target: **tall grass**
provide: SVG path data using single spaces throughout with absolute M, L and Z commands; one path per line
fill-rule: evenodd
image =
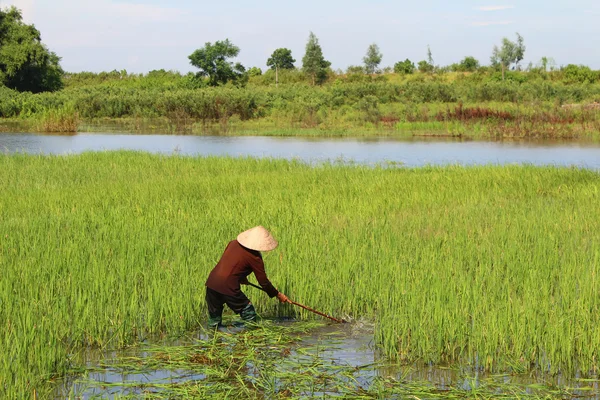
M 58 156 L 9 155 L 0 157 L 0 381 L 0 397 L 20 398 L 49 393 L 51 379 L 66 370 L 71 352 L 82 346 L 114 346 L 141 338 L 145 333 L 178 332 L 197 328 L 205 319 L 204 282 L 228 241 L 247 228 L 261 223 L 271 229 L 282 245 L 265 256 L 266 268 L 274 284 L 293 299 L 333 315 L 372 318 L 376 323 L 376 339 L 386 354 L 407 361 L 468 363 L 480 369 L 540 369 L 552 372 L 596 374 L 600 347 L 599 246 L 600 236 L 599 173 L 569 168 L 514 166 L 395 168 L 374 168 L 325 164 L 313 167 L 298 162 L 279 160 L 167 157 L 138 153 L 121 152 Z M 277 304 L 259 291 L 247 290 L 260 313 L 312 317 L 301 310 Z
M 600 135 L 600 114 L 598 107 L 560 107 L 569 103 L 592 103 L 600 100 L 600 84 L 567 84 L 552 81 L 514 82 L 463 80 L 446 81 L 442 79 L 387 81 L 385 77 L 364 81 L 340 80 L 322 87 L 313 87 L 299 81 L 277 88 L 252 84 L 246 88 L 219 87 L 215 88 L 193 88 L 181 84 L 192 78 L 181 77 L 172 81 L 149 76 L 96 82 L 91 78 L 81 78 L 82 82 L 57 93 L 19 93 L 0 87 L 0 118 L 33 122 L 34 130 L 54 132 L 72 131 L 78 128 L 79 122 L 122 119 L 167 121 L 167 125 L 177 132 L 206 134 L 218 129 L 223 133 L 227 133 L 250 129 L 257 125 L 266 125 L 273 129 L 319 130 L 324 134 L 334 131 L 344 131 L 353 136 L 358 129 L 378 132 L 396 130 L 399 135 L 408 124 L 410 130 L 426 130 L 431 123 L 442 122 L 452 125 L 437 124 L 442 134 L 454 133 L 453 127 L 459 124 L 465 135 L 495 137 L 539 137 L 572 138 Z M 471 135 L 475 123 L 484 127 Z
M 35 128 L 37 131 L 49 133 L 73 133 L 77 132 L 79 123 L 79 116 L 72 105 L 66 105 L 58 109 L 51 109 L 44 112 L 36 119 Z
M 558 104 L 600 101 L 600 84 L 565 85 L 561 83 L 539 82 L 518 84 L 513 82 L 487 82 L 483 84 L 470 82 L 441 82 L 433 81 L 396 83 L 375 81 L 371 82 L 343 82 L 322 87 L 314 87 L 299 83 L 281 87 L 251 86 L 242 89 L 225 87 L 199 89 L 148 85 L 138 87 L 110 83 L 70 88 L 54 93 L 19 93 L 0 87 L 0 117 L 6 118 L 31 116 L 72 103 L 76 112 L 83 118 L 159 117 L 177 113 L 200 120 L 208 121 L 236 115 L 243 120 L 258 118 L 277 112 L 288 112 L 294 114 L 306 113 L 313 114 L 348 107 L 364 111 L 366 99 L 376 106 L 389 104 L 453 103 L 462 102 L 467 103 L 496 102 L 511 103 L 548 102 Z

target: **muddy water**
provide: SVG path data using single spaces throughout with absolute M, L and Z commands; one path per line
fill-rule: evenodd
M 280 371 L 294 372 L 294 365 L 318 365 L 322 368 L 331 368 L 334 375 L 336 368 L 350 367 L 359 372 L 355 375 L 357 387 L 368 388 L 377 377 L 393 378 L 396 383 L 418 387 L 433 386 L 443 394 L 445 390 L 462 390 L 466 393 L 483 385 L 519 385 L 523 387 L 542 385 L 549 387 L 570 388 L 569 393 L 574 396 L 600 400 L 600 388 L 597 382 L 583 381 L 531 374 L 515 375 L 499 375 L 481 374 L 465 368 L 447 368 L 423 365 L 401 366 L 386 361 L 378 352 L 373 340 L 373 326 L 363 321 L 347 324 L 324 325 L 303 336 L 287 356 L 287 364 L 281 365 Z M 157 341 L 126 350 L 104 352 L 86 351 L 76 358 L 85 371 L 84 375 L 74 374 L 61 383 L 56 393 L 56 398 L 113 398 L 126 395 L 143 396 L 145 388 L 189 382 L 202 382 L 205 377 L 202 373 L 186 369 L 174 370 L 150 369 L 123 373 L 119 360 L 132 359 L 142 359 L 151 355 L 146 346 L 192 345 L 212 339 L 205 333 L 196 333 L 182 339 Z M 308 396 L 332 395 L 334 393 L 310 392 Z M 247 375 L 253 374 L 251 367 Z M 229 329 L 235 334 L 235 329 Z
M 82 399 L 100 398 L 111 398 L 128 395 L 142 395 L 144 385 L 174 384 L 202 380 L 206 377 L 201 373 L 185 370 L 148 370 L 132 373 L 121 373 L 119 360 L 144 358 L 150 355 L 143 345 L 138 347 L 115 351 L 103 351 L 88 349 L 77 355 L 76 360 L 86 371 L 84 380 L 77 374 L 69 376 L 58 388 L 56 398 L 69 398 L 74 397 Z M 297 343 L 302 352 L 291 351 L 288 357 L 292 363 L 314 362 L 317 358 L 325 365 L 340 365 L 354 367 L 370 366 L 377 362 L 376 351 L 373 340 L 373 326 L 365 323 L 326 325 L 311 332 Z M 155 340 L 145 343 L 149 345 L 180 346 L 194 345 L 198 341 L 211 341 L 210 335 L 203 331 L 175 340 Z M 361 384 L 366 385 L 378 374 L 369 368 L 360 378 Z M 236 333 L 242 330 L 229 327 L 226 332 Z M 284 326 L 295 322 L 278 322 Z

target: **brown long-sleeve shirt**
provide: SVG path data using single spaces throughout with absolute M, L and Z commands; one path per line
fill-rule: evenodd
M 243 247 L 237 240 L 232 240 L 227 246 L 220 260 L 210 273 L 206 283 L 207 287 L 220 293 L 225 295 L 234 296 L 240 292 L 240 283 L 246 281 L 249 274 L 253 272 L 259 284 L 271 298 L 276 296 L 279 292 L 271 283 L 267 277 L 265 272 L 264 263 L 260 252 Z

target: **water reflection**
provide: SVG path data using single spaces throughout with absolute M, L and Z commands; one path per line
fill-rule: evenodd
M 432 385 L 438 393 L 453 390 L 470 391 L 483 387 L 498 390 L 498 394 L 508 395 L 514 387 L 524 388 L 527 393 L 534 394 L 536 389 L 568 388 L 572 396 L 599 399 L 600 391 L 597 381 L 570 379 L 560 376 L 547 376 L 537 372 L 521 374 L 496 374 L 482 373 L 467 366 L 448 368 L 418 364 L 410 365 L 398 365 L 386 360 L 374 345 L 373 325 L 364 321 L 356 321 L 350 324 L 325 325 L 303 335 L 288 355 L 277 363 L 279 373 L 296 371 L 302 366 L 314 366 L 335 375 L 338 368 L 349 368 L 354 371 L 354 382 L 358 388 L 369 388 L 378 377 L 393 378 L 395 382 L 408 388 L 412 385 L 415 392 Z M 212 341 L 211 337 L 203 331 L 173 341 L 168 339 L 148 342 L 141 346 L 117 351 L 101 351 L 88 349 L 76 356 L 76 363 L 88 371 L 84 378 L 73 374 L 57 386 L 56 398 L 75 397 L 79 398 L 116 397 L 127 395 L 140 396 L 150 389 L 159 391 L 171 385 L 203 382 L 208 376 L 202 373 L 206 365 L 181 365 L 172 360 L 177 369 L 161 369 L 160 364 L 152 361 L 162 354 L 163 359 L 169 346 L 194 346 Z M 244 373 L 256 377 L 255 368 L 248 368 Z M 143 359 L 151 360 L 144 365 Z M 149 369 L 141 366 L 155 366 Z
M 6 153 L 22 152 L 38 154 L 71 154 L 90 151 L 131 150 L 164 154 L 272 157 L 303 160 L 309 162 L 332 160 L 349 160 L 363 164 L 376 164 L 386 161 L 397 162 L 409 166 L 452 164 L 498 164 L 571 165 L 596 169 L 600 169 L 600 144 L 587 142 L 543 141 L 479 141 L 452 139 L 428 139 L 418 138 L 397 140 L 387 138 L 349 139 L 282 137 L 238 137 L 216 136 L 82 134 L 67 136 L 24 134 L 0 134 L 0 149 Z

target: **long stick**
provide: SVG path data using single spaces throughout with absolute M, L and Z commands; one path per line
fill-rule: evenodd
M 306 306 L 296 302 L 289 300 L 290 303 L 305 309 L 309 311 L 324 317 L 332 320 L 338 323 L 346 323 L 346 321 L 342 319 L 338 319 L 321 312 L 318 311 Z M 265 290 L 261 287 L 250 282 L 247 284 L 258 289 L 263 291 Z

